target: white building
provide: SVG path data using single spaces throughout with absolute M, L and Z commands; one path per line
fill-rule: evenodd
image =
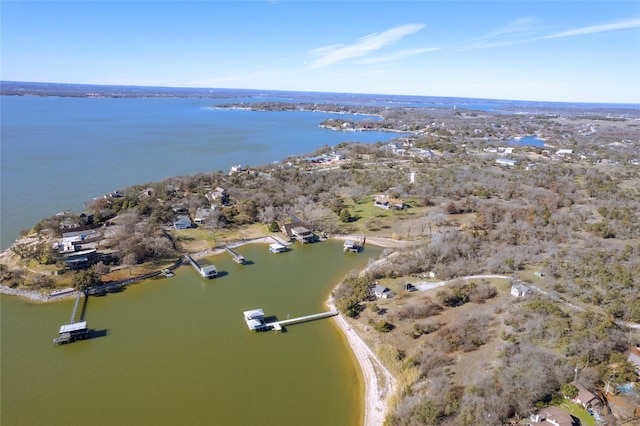
M 498 165 L 512 167 L 516 165 L 517 163 L 517 161 L 512 159 L 503 158 L 499 158 L 495 160 Z

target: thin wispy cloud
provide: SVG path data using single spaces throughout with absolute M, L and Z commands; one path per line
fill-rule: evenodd
M 413 56 L 419 55 L 430 52 L 435 51 L 442 49 L 442 47 L 432 47 L 428 48 L 413 49 L 398 51 L 386 56 L 366 58 L 356 61 L 355 62 L 359 64 L 370 64 L 386 62 L 394 61 L 402 59 Z
M 387 30 L 381 33 L 377 33 L 365 36 L 359 39 L 355 43 L 348 45 L 335 45 L 318 48 L 311 51 L 311 54 L 319 57 L 310 65 L 315 68 L 327 66 L 351 59 L 360 58 L 378 50 L 382 48 L 398 42 L 408 35 L 416 33 L 424 28 L 425 24 L 407 24 Z
M 605 24 L 589 26 L 574 29 L 560 32 L 541 37 L 538 39 L 545 39 L 558 38 L 582 35 L 619 30 L 625 29 L 640 28 L 640 18 L 634 18 Z
M 505 26 L 490 32 L 484 36 L 480 37 L 480 39 L 497 38 L 505 36 L 524 35 L 530 35 L 536 31 L 535 25 L 536 21 L 534 18 L 530 17 L 516 19 Z

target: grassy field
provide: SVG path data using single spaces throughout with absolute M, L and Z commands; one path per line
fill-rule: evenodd
M 570 401 L 565 401 L 559 406 L 569 412 L 573 416 L 578 418 L 581 426 L 596 426 L 596 422 L 595 418 L 591 415 L 581 406 L 577 404 Z

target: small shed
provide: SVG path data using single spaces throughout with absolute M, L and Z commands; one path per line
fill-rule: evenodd
M 531 293 L 531 289 L 527 286 L 523 284 L 513 284 L 511 288 L 510 292 L 512 296 L 519 297 L 523 297 L 527 296 Z

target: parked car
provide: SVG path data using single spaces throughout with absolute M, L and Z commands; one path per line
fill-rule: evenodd
M 409 283 L 405 284 L 405 290 L 410 292 L 417 291 L 417 289 L 413 284 Z

